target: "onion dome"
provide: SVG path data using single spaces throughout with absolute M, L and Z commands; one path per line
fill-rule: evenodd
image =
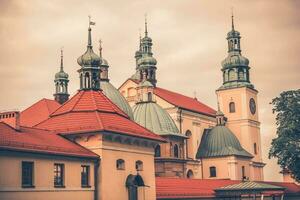
M 138 60 L 138 64 L 139 66 L 146 65 L 156 65 L 157 63 L 156 59 L 153 57 L 146 54 L 145 54 Z
M 159 135 L 168 135 L 183 136 L 183 135 L 179 133 L 179 131 L 170 115 L 160 106 L 155 102 L 154 102 L 148 101 L 150 102 L 141 102 L 136 104 L 133 108 L 134 121 L 144 127 Z
M 232 53 L 228 55 L 229 56 L 225 58 L 222 62 L 222 64 L 223 68 L 238 67 L 248 67 L 249 63 L 249 60 L 245 57 L 241 55 L 238 53 Z
M 119 91 L 119 90 L 114 87 L 109 81 L 101 81 L 101 82 L 100 86 L 104 94 L 116 105 L 124 112 L 129 116 L 129 118 L 133 120 L 134 119 L 132 110 L 128 103 L 124 97 Z
M 99 66 L 100 62 L 100 57 L 95 53 L 94 52 L 92 47 L 91 36 L 91 29 L 89 26 L 88 33 L 88 43 L 86 52 L 77 59 L 78 64 L 82 67 L 94 67 Z
M 217 125 L 213 128 L 211 130 L 207 129 L 206 130 L 202 136 L 200 145 L 199 146 L 196 156 L 197 159 L 204 158 L 216 157 L 231 156 L 239 156 L 252 158 L 253 156 L 242 147 L 238 139 L 235 135 L 230 129 L 225 126 L 225 123 L 224 114 L 219 110 L 216 117 L 217 119 Z
M 69 75 L 65 72 L 64 73 L 63 66 L 63 51 L 61 48 L 61 60 L 60 67 L 60 71 L 55 74 L 55 78 L 56 80 L 61 79 L 68 79 Z
M 55 79 L 68 79 L 69 75 L 65 72 L 61 70 L 55 74 Z

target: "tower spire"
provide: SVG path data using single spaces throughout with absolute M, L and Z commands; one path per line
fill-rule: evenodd
M 88 48 L 92 48 L 92 44 L 91 31 L 91 25 L 95 25 L 96 23 L 91 21 L 91 16 L 90 15 L 88 16 L 89 20 L 88 35 Z
M 63 72 L 63 46 L 61 49 L 61 60 L 60 67 L 60 71 Z
M 234 30 L 234 21 L 233 8 L 231 8 L 231 14 L 232 26 L 232 30 Z
M 148 35 L 147 24 L 147 14 L 145 14 L 145 37 L 149 36 Z
M 99 43 L 99 55 L 101 59 L 102 57 L 102 40 L 100 38 Z

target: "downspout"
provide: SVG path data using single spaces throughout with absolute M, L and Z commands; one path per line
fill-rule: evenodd
M 96 159 L 98 160 L 95 160 L 94 167 L 94 200 L 98 200 L 99 190 L 98 191 L 99 173 L 98 175 L 100 163 L 100 159 Z
M 202 179 L 204 179 L 203 168 L 203 159 L 201 157 L 200 161 L 201 159 L 201 169 Z

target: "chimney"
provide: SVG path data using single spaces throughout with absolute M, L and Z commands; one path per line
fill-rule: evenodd
M 15 129 L 18 130 L 20 130 L 20 112 L 18 111 L 12 111 L 10 112 L 1 112 L 0 115 L 0 122 L 3 122 L 9 125 Z

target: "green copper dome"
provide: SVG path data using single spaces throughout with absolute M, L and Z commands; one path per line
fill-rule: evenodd
M 100 87 L 103 91 L 106 96 L 115 104 L 129 116 L 129 118 L 133 120 L 133 115 L 132 110 L 125 98 L 122 95 L 110 82 L 106 81 L 101 81 L 100 83 Z
M 240 54 L 241 53 L 235 52 L 233 52 L 229 54 L 222 62 L 223 69 L 229 68 L 233 67 L 231 68 L 238 67 L 248 67 L 249 63 L 249 60 L 245 57 Z
M 202 158 L 216 157 L 229 156 L 233 156 L 253 157 L 252 155 L 245 150 L 244 150 L 236 136 L 225 126 L 223 125 L 217 125 L 212 129 L 205 132 L 204 133 L 202 137 L 201 141 L 196 157 L 197 159 Z
M 156 59 L 153 57 L 146 54 L 147 55 L 143 55 L 143 57 L 138 60 L 138 64 L 139 66 L 146 65 L 156 65 L 157 63 Z
M 183 135 L 179 133 L 179 131 L 170 115 L 160 106 L 154 102 L 148 101 L 149 102 L 144 102 L 138 103 L 133 107 L 133 111 L 134 117 L 135 122 L 159 135 L 168 135 L 183 136 Z
M 55 74 L 55 79 L 68 79 L 69 75 L 65 72 L 64 71 L 60 71 Z
M 100 61 L 100 57 L 95 53 L 94 52 L 92 46 L 91 32 L 91 28 L 89 26 L 88 31 L 88 43 L 86 52 L 77 59 L 78 64 L 82 67 L 99 67 Z

